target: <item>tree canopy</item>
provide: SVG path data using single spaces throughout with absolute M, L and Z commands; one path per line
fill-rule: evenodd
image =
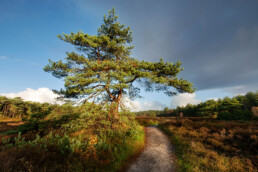
M 42 103 L 34 102 L 24 101 L 19 97 L 12 98 L 8 98 L 4 96 L 0 96 L 0 117 L 4 117 L 21 118 L 30 118 L 34 115 L 35 116 L 43 116 L 50 112 L 53 108 L 57 106 L 58 105 L 52 105 L 48 103 Z
M 180 112 L 183 112 L 185 116 L 200 117 L 211 117 L 226 120 L 249 120 L 253 117 L 254 117 L 251 112 L 251 109 L 253 106 L 256 107 L 258 106 L 258 92 L 248 92 L 244 95 L 238 95 L 232 98 L 226 97 L 222 99 L 214 100 L 208 100 L 204 102 L 202 102 L 196 105 L 188 104 L 184 107 L 179 106 L 175 109 L 171 110 L 171 111 L 168 116 L 176 116 L 180 114 Z
M 126 95 L 132 98 L 139 96 L 140 87 L 136 87 L 134 83 L 138 82 L 142 86 L 148 91 L 162 91 L 170 96 L 174 95 L 178 92 L 182 93 L 187 92 L 191 93 L 194 92 L 192 85 L 189 81 L 177 77 L 178 73 L 184 69 L 180 67 L 183 64 L 179 61 L 172 63 L 164 62 L 161 58 L 159 62 L 141 61 L 131 57 L 131 51 L 134 47 L 129 44 L 132 42 L 132 33 L 129 27 L 126 27 L 118 22 L 118 16 L 115 15 L 114 7 L 107 15 L 104 15 L 104 22 L 98 29 L 97 35 L 90 35 L 81 31 L 75 33 L 58 35 L 58 38 L 75 46 L 77 51 L 75 52 L 67 52 L 67 56 L 63 62 L 62 60 L 55 62 L 48 60 L 51 62 L 43 69 L 47 72 L 50 72 L 54 76 L 58 78 L 64 78 L 65 84 L 65 88 L 54 92 L 57 92 L 65 98 L 77 98 L 85 102 L 89 100 L 96 101 L 104 101 L 111 102 L 114 107 L 115 111 L 118 111 L 119 104 L 123 95 Z

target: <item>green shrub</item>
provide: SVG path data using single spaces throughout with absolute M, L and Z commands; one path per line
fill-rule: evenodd
M 147 115 L 150 117 L 156 117 L 157 116 L 155 112 L 151 112 Z
M 250 120 L 252 116 L 251 112 L 243 110 L 236 110 L 232 112 L 224 111 L 220 112 L 217 117 L 218 119 L 225 120 Z

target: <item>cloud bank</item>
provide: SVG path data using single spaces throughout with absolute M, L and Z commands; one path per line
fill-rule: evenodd
M 49 88 L 42 88 L 34 89 L 28 88 L 25 90 L 20 92 L 14 93 L 0 93 L 0 95 L 5 96 L 11 98 L 20 97 L 25 101 L 30 101 L 42 103 L 46 103 L 45 102 L 53 104 L 60 104 L 61 102 L 56 100 L 56 99 L 58 96 L 58 95 L 53 93 Z M 126 97 L 124 98 L 123 98 L 122 102 L 126 107 L 132 111 L 136 111 L 153 110 L 162 110 L 166 107 L 165 105 L 161 103 L 156 101 L 150 102 L 141 102 L 137 100 L 131 100 L 127 97 Z
M 0 94 L 0 95 L 5 96 L 11 98 L 20 97 L 25 101 L 30 101 L 42 103 L 46 103 L 45 102 L 53 104 L 60 103 L 55 99 L 59 96 L 58 95 L 53 93 L 49 88 L 39 88 L 35 90 L 30 88 L 28 88 L 24 91 L 23 91 L 15 93 L 4 93 Z
M 167 106 L 157 101 L 147 102 L 141 102 L 137 100 L 131 100 L 127 97 L 124 97 L 122 101 L 123 105 L 132 111 L 138 112 L 137 111 L 155 110 L 162 110 Z
M 196 99 L 196 95 L 195 93 L 191 94 L 187 93 L 183 93 L 181 94 L 180 94 L 176 96 L 172 97 L 172 101 L 171 104 L 173 108 L 177 107 L 178 106 L 186 106 L 188 104 L 197 104 L 201 103 L 201 100 Z
M 237 85 L 239 86 L 227 87 L 223 88 L 223 92 L 224 91 L 231 93 L 234 96 L 238 95 L 242 95 L 246 94 L 246 93 L 251 91 L 254 92 L 258 91 L 258 87 L 254 85 Z

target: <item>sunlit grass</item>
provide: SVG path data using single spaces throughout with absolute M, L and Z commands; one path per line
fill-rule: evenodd
M 213 120 L 201 120 L 195 121 L 187 119 L 183 120 L 177 120 L 175 119 L 170 122 L 165 123 L 160 125 L 163 130 L 168 134 L 175 148 L 175 153 L 177 157 L 176 162 L 178 171 L 250 171 L 256 171 L 258 164 L 257 165 L 258 155 L 257 151 L 258 143 L 257 135 L 258 133 L 258 127 L 257 122 L 228 122 Z
M 128 160 L 136 155 L 143 150 L 145 143 L 144 128 L 139 125 L 130 114 L 123 114 L 117 122 L 111 125 L 106 122 L 105 110 L 102 114 L 98 111 L 94 112 L 94 117 L 87 109 L 83 109 L 81 113 L 86 115 L 79 118 L 74 118 L 75 112 L 70 109 L 71 113 L 68 117 L 59 112 L 60 108 L 57 109 L 59 113 L 53 112 L 54 116 L 48 119 L 34 120 L 28 121 L 23 124 L 20 119 L 12 119 L 4 118 L 0 124 L 5 129 L 0 134 L 5 139 L 0 141 L 0 169 L 5 170 L 10 169 L 18 171 L 24 169 L 27 171 L 33 171 L 44 168 L 45 171 L 57 170 L 78 171 L 116 171 L 123 168 L 127 164 Z M 10 123 L 17 123 L 21 123 L 16 126 L 11 125 L 11 128 L 5 128 Z M 17 139 L 19 133 L 21 133 L 20 140 Z M 92 111 L 95 107 L 90 107 Z

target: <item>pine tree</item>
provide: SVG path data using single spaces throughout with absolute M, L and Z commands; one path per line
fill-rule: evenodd
M 75 98 L 82 99 L 84 103 L 89 100 L 94 101 L 103 101 L 110 102 L 112 108 L 110 112 L 111 116 L 117 118 L 119 105 L 122 97 L 126 95 L 132 98 L 139 96 L 140 88 L 136 87 L 133 83 L 137 82 L 144 86 L 147 91 L 163 91 L 170 96 L 180 92 L 180 93 L 187 92 L 192 93 L 194 90 L 190 82 L 186 80 L 177 78 L 178 73 L 184 69 L 179 67 L 183 64 L 179 61 L 175 63 L 165 63 L 162 59 L 158 62 L 154 62 L 140 61 L 130 56 L 133 46 L 129 46 L 132 41 L 132 33 L 129 27 L 120 24 L 113 8 L 108 14 L 108 16 L 104 15 L 104 22 L 98 30 L 97 35 L 90 35 L 82 32 L 59 35 L 58 38 L 75 46 L 77 50 L 84 54 L 79 54 L 75 52 L 68 53 L 65 61 L 54 62 L 49 59 L 50 63 L 43 69 L 47 72 L 50 72 L 54 76 L 58 78 L 64 78 L 65 84 L 65 88 L 55 92 L 63 96 L 63 98 Z

